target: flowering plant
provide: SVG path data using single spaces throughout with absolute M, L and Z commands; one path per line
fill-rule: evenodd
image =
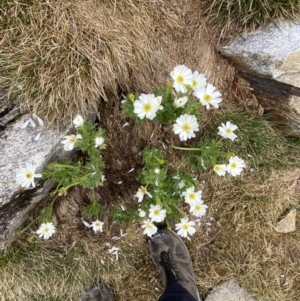
M 100 128 L 98 129 L 90 121 L 84 121 L 82 117 L 79 115 L 73 120 L 76 130 L 76 135 L 68 135 L 64 137 L 62 142 L 65 151 L 70 151 L 77 148 L 83 152 L 83 159 L 76 162 L 69 162 L 71 161 L 56 163 L 51 163 L 48 165 L 47 170 L 43 172 L 43 178 L 47 179 L 51 178 L 58 183 L 55 193 L 58 192 L 59 195 L 64 195 L 71 186 L 80 185 L 85 188 L 93 189 L 103 185 L 104 177 L 103 172 L 104 162 L 101 156 L 101 150 L 106 148 L 105 139 L 106 139 L 104 130 Z
M 198 183 L 189 174 L 184 171 L 179 171 L 170 172 L 167 159 L 163 153 L 157 149 L 146 148 L 143 152 L 143 159 L 144 167 L 137 177 L 142 185 L 138 190 L 135 196 L 138 200 L 139 206 L 139 216 L 144 219 L 142 227 L 146 235 L 150 236 L 156 233 L 157 229 L 155 223 L 166 223 L 169 228 L 173 222 L 178 221 L 180 217 L 188 221 L 188 216 L 200 217 L 205 215 L 207 207 L 203 202 L 202 197 L 202 190 L 195 191 L 195 187 Z M 195 223 L 188 223 L 183 230 L 178 233 L 186 238 L 188 233 L 192 235 L 196 232 L 192 230 L 185 232 L 186 227 L 195 225 Z M 181 205 L 185 202 L 187 205 Z
M 203 203 L 201 190 L 196 191 L 197 183 L 187 172 L 180 170 L 169 173 L 167 159 L 160 150 L 146 148 L 143 152 L 143 161 L 145 165 L 138 177 L 141 185 L 135 195 L 140 205 L 139 216 L 144 219 L 142 227 L 146 235 L 151 236 L 157 232 L 157 223 L 165 222 L 171 228 L 171 222 L 177 221 L 175 228 L 181 236 L 186 237 L 195 233 L 196 224 L 192 217 L 199 218 L 205 214 L 208 206 Z M 208 83 L 204 75 L 190 69 L 183 65 L 177 65 L 170 74 L 173 80 L 173 84 L 166 84 L 164 88 L 156 90 L 152 94 L 130 95 L 123 102 L 123 108 L 128 115 L 139 122 L 144 122 L 148 119 L 167 125 L 170 131 L 179 136 L 179 140 L 184 142 L 196 137 L 196 132 L 200 131 L 201 115 L 201 106 L 207 110 L 218 109 L 222 99 L 222 95 L 212 84 Z M 219 126 L 214 139 L 202 138 L 194 145 L 186 146 L 171 146 L 176 149 L 189 151 L 187 159 L 192 168 L 203 169 L 212 168 L 217 175 L 222 176 L 228 173 L 234 177 L 240 175 L 246 166 L 244 160 L 232 153 L 222 149 L 222 140 L 227 139 L 234 141 L 237 137 L 238 126 L 228 121 Z M 189 213 L 185 213 L 186 205 L 181 205 L 182 201 L 189 205 Z
M 186 141 L 195 137 L 200 128 L 201 116 L 200 107 L 201 105 L 208 110 L 212 108 L 217 109 L 222 101 L 222 95 L 212 84 L 208 83 L 204 75 L 190 69 L 183 65 L 178 65 L 171 71 L 170 75 L 173 80 L 173 84 L 167 84 L 163 89 L 157 90 L 152 94 L 145 94 L 137 95 L 129 94 L 126 100 L 123 101 L 123 107 L 126 113 L 135 120 L 144 122 L 148 119 L 156 121 L 160 123 L 173 125 L 169 129 L 179 136 L 180 141 Z M 245 166 L 245 162 L 235 154 L 222 151 L 222 139 L 229 139 L 233 142 L 237 137 L 234 131 L 238 130 L 237 126 L 228 121 L 219 125 L 217 134 L 223 138 L 219 139 L 208 139 L 202 138 L 194 145 L 187 147 L 173 146 L 173 148 L 189 151 L 188 160 L 192 167 L 198 169 L 206 169 L 210 167 L 220 176 L 224 176 L 227 172 L 233 176 L 239 175 Z M 224 161 L 229 162 L 224 165 Z
M 76 148 L 82 151 L 82 159 L 75 162 L 69 161 L 56 163 L 55 161 L 47 165 L 47 170 L 39 174 L 35 172 L 36 166 L 27 162 L 24 167 L 20 167 L 16 172 L 16 180 L 22 187 L 29 188 L 30 186 L 35 187 L 34 179 L 42 177 L 45 179 L 52 179 L 58 184 L 53 194 L 55 196 L 52 201 L 47 207 L 43 209 L 38 219 L 42 223 L 36 233 L 40 238 L 49 239 L 55 232 L 55 227 L 52 222 L 52 208 L 57 195 L 66 195 L 68 189 L 76 185 L 80 185 L 85 188 L 94 189 L 99 186 L 102 186 L 105 179 L 103 174 L 104 162 L 101 156 L 101 150 L 106 148 L 106 138 L 104 130 L 96 127 L 93 123 L 84 120 L 82 116 L 77 115 L 73 121 L 73 123 L 76 129 L 76 133 L 64 137 L 62 142 L 64 151 L 71 151 Z M 83 213 L 84 217 L 95 215 L 98 219 L 98 215 L 102 210 L 102 206 L 94 199 L 91 205 L 87 206 Z M 91 226 L 95 232 L 99 231 L 102 232 L 102 225 L 104 224 L 97 219 Z M 28 227 L 19 232 L 24 232 Z

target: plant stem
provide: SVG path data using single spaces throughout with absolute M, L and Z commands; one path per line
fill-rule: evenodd
M 172 148 L 177 149 L 190 151 L 191 150 L 199 150 L 199 151 L 202 149 L 198 148 L 189 148 L 185 147 L 171 146 Z

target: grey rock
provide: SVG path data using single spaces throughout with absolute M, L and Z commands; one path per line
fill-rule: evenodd
M 37 166 L 36 173 L 41 172 L 51 162 L 72 159 L 76 153 L 76 151 L 67 152 L 63 150 L 62 137 L 69 133 L 76 132 L 71 122 L 69 127 L 56 128 L 40 125 L 37 118 L 28 114 L 20 115 L 20 112 L 15 109 L 13 105 L 9 105 L 5 104 L 4 98 L 0 98 L 0 115 L 2 123 L 2 127 L 0 127 L 0 249 L 6 248 L 15 237 L 17 232 L 23 225 L 31 211 L 50 191 L 54 184 L 50 181 L 44 181 L 41 179 L 35 179 L 36 187 L 25 189 L 16 183 L 16 169 L 22 166 L 27 162 L 31 163 Z M 23 128 L 24 122 L 28 121 L 31 117 L 33 122 L 29 121 L 26 128 Z M 90 119 L 95 121 L 95 112 Z M 18 116 L 15 121 L 12 116 Z M 11 113 L 13 109 L 16 113 Z
M 300 88 L 300 23 L 294 22 L 281 22 L 274 22 L 262 29 L 248 34 L 244 34 L 230 45 L 219 48 L 223 56 L 229 57 L 238 68 L 240 70 L 255 73 L 276 79 L 278 81 L 295 86 Z
M 230 301 L 257 301 L 259 300 L 253 297 L 254 296 L 249 295 L 245 289 L 245 288 L 240 287 L 234 280 L 229 280 L 214 288 L 213 290 L 207 297 L 204 301 L 225 301 L 223 300 Z
M 221 54 L 226 57 L 249 82 L 258 101 L 264 109 L 266 113 L 272 112 L 270 119 L 280 124 L 284 124 L 283 131 L 285 135 L 300 138 L 300 22 L 279 21 L 270 23 L 267 27 L 248 34 L 244 34 L 239 37 L 231 44 L 220 48 Z
M 79 301 L 114 301 L 114 296 L 111 289 L 106 284 L 99 282 L 101 283 L 96 283 L 92 284 L 90 288 L 84 290 L 78 300 Z

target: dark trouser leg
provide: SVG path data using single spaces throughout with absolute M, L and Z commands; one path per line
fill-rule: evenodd
M 198 301 L 184 288 L 176 282 L 172 282 L 168 284 L 164 292 L 163 293 L 160 297 L 158 301 Z

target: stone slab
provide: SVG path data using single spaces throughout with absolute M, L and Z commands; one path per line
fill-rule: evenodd
M 226 57 L 236 68 L 239 72 L 250 84 L 253 89 L 252 92 L 264 110 L 268 114 L 270 121 L 275 121 L 285 135 L 287 136 L 300 138 L 300 22 L 277 21 L 271 23 L 266 27 L 251 33 L 245 33 L 238 37 L 234 42 L 219 49 L 222 55 Z
M 0 129 L 0 249 L 6 248 L 10 243 L 15 238 L 17 231 L 21 229 L 29 214 L 34 208 L 50 191 L 55 184 L 50 181 L 44 181 L 41 179 L 36 179 L 36 188 L 23 189 L 16 181 L 16 169 L 23 166 L 28 162 L 37 166 L 36 172 L 38 173 L 45 169 L 50 162 L 55 162 L 72 159 L 76 153 L 76 149 L 70 152 L 65 152 L 61 143 L 63 136 L 75 132 L 71 119 L 68 126 L 57 128 L 52 127 L 45 124 L 34 115 L 20 112 L 14 104 L 9 104 L 5 102 L 5 97 L 0 96 L 0 120 L 1 124 Z M 95 120 L 97 114 L 91 112 L 89 120 Z
M 259 300 L 255 298 L 249 294 L 248 293 L 245 288 L 240 287 L 234 280 L 229 280 L 214 288 L 213 290 L 207 297 L 204 301 L 225 301 L 223 300 L 230 301 L 257 301 Z
M 273 22 L 264 28 L 251 33 L 244 34 L 237 38 L 232 44 L 222 47 L 219 49 L 222 55 L 230 59 L 239 70 L 258 74 L 262 76 L 270 77 L 284 83 L 300 88 L 300 22 L 276 21 L 278 22 Z

